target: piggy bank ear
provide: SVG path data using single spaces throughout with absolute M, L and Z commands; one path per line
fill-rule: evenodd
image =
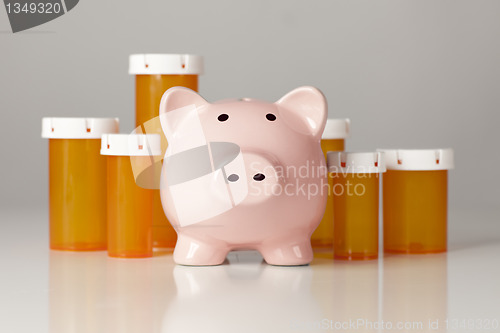
M 198 107 L 209 103 L 206 100 L 193 90 L 183 87 L 172 87 L 165 92 L 162 97 L 160 105 L 160 115 L 163 113 L 173 111 L 185 107 L 189 105 L 194 105 Z
M 167 90 L 163 95 L 160 104 L 159 114 L 161 126 L 168 142 L 173 142 L 174 137 L 180 141 L 190 145 L 196 146 L 198 144 L 203 144 L 204 140 L 202 127 L 198 115 L 199 109 L 209 104 L 209 103 L 193 90 L 183 87 L 174 87 Z M 189 147 L 183 147 L 187 149 Z
M 275 103 L 285 111 L 280 113 L 292 127 L 302 132 L 305 124 L 307 132 L 317 138 L 320 138 L 324 129 L 327 117 L 327 104 L 326 99 L 322 92 L 316 88 L 308 86 L 300 87 L 288 93 Z M 291 114 L 295 117 L 287 117 L 287 114 Z

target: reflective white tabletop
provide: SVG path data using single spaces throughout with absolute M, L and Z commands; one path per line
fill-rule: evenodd
M 278 267 L 265 264 L 257 252 L 232 252 L 224 265 L 213 267 L 196 267 L 176 266 L 169 252 L 156 252 L 152 259 L 109 259 L 105 252 L 83 253 L 48 251 L 47 213 L 11 212 L 2 211 L 0 227 L 0 332 L 102 333 L 211 332 L 420 332 L 481 332 L 500 332 L 500 215 L 498 211 L 455 211 L 450 214 L 449 253 L 432 255 L 399 255 L 387 256 L 375 261 L 353 262 L 333 261 L 328 254 L 318 254 L 311 265 L 298 267 Z

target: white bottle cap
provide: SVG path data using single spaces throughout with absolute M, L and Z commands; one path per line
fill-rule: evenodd
M 119 122 L 118 118 L 79 118 L 47 117 L 42 119 L 42 132 L 41 134 L 42 138 L 55 139 L 100 139 L 104 133 L 119 133 Z
M 104 134 L 102 137 L 100 155 L 125 156 L 157 156 L 162 154 L 160 134 Z
M 398 149 L 379 149 L 376 151 L 384 152 L 387 169 L 392 170 L 448 170 L 454 168 L 454 158 L 453 149 L 436 149 L 416 150 L 410 149 L 406 150 Z
M 185 54 L 134 54 L 129 56 L 129 74 L 134 75 L 152 75 L 156 74 L 169 75 L 199 75 L 203 74 L 204 69 L 202 56 Z
M 386 171 L 383 154 L 379 152 L 363 152 L 359 153 L 351 152 L 336 152 L 332 151 L 327 153 L 328 172 L 341 173 L 381 173 Z
M 326 125 L 324 131 L 322 135 L 322 139 L 347 139 L 350 135 L 350 119 L 327 119 Z

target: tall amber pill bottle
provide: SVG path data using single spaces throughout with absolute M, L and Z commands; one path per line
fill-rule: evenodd
M 136 180 L 153 175 L 144 174 L 150 167 L 152 156 L 161 154 L 160 136 L 156 134 L 109 134 L 102 137 L 101 155 L 106 155 L 107 163 L 107 204 L 108 238 L 108 253 L 109 257 L 128 258 L 139 258 L 152 257 L 153 253 L 152 225 L 153 221 L 153 192 L 148 189 L 141 188 Z
M 159 118 L 159 106 L 163 93 L 170 88 L 176 86 L 183 86 L 198 92 L 198 78 L 203 72 L 203 58 L 197 55 L 177 54 L 134 54 L 129 57 L 129 74 L 135 75 L 136 109 L 136 127 L 140 127 L 143 133 L 155 133 L 161 135 L 162 147 L 164 153 L 167 145 L 166 139 L 161 129 Z M 173 248 L 176 242 L 177 234 L 167 219 L 165 215 L 158 190 L 154 190 L 153 197 L 153 242 L 155 247 Z M 161 157 L 157 168 L 161 170 Z
M 388 171 L 383 178 L 383 206 L 384 252 L 395 253 L 416 254 L 446 252 L 447 246 L 448 170 L 454 168 L 453 149 L 432 149 L 430 150 L 378 150 L 384 152 Z
M 379 190 L 380 174 L 385 172 L 385 164 L 381 153 L 372 152 L 364 153 L 328 152 L 328 166 L 332 179 L 330 191 L 333 195 L 333 215 L 334 233 L 333 250 L 335 259 L 350 260 L 365 260 L 378 258 L 379 199 Z
M 345 151 L 345 141 L 350 135 L 350 119 L 328 119 L 322 136 L 321 145 L 326 160 L 328 151 Z M 333 197 L 331 193 L 328 193 L 327 203 L 322 221 L 313 234 L 311 240 L 312 246 L 315 251 L 331 250 L 333 243 Z
M 106 217 L 106 160 L 100 155 L 101 137 L 104 133 L 117 133 L 119 129 L 118 119 L 114 118 L 42 118 L 42 138 L 49 138 L 49 213 L 50 235 L 50 248 L 55 250 L 84 251 L 106 250 L 107 246 Z

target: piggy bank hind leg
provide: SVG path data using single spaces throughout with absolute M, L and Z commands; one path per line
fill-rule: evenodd
M 267 263 L 273 265 L 284 266 L 307 265 L 313 260 L 313 253 L 309 237 L 307 238 L 299 239 L 293 238 L 289 239 L 271 240 L 262 245 L 259 250 Z
M 173 255 L 174 260 L 177 264 L 193 266 L 204 266 L 219 265 L 223 263 L 230 249 L 224 243 L 218 242 L 212 242 L 208 243 L 187 235 L 179 234 Z

